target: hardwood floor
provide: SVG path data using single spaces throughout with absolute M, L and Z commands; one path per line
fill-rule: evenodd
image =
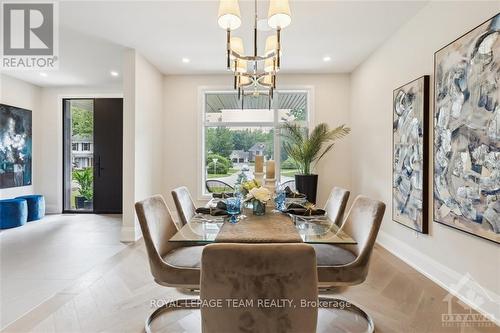
M 150 274 L 144 245 L 141 241 L 126 248 L 82 276 L 72 285 L 59 292 L 7 327 L 3 332 L 142 332 L 145 318 L 155 308 L 151 306 L 152 300 L 166 300 L 195 297 L 172 288 L 163 287 L 154 283 Z M 364 284 L 344 290 L 334 296 L 345 297 L 371 314 L 375 322 L 377 332 L 461 332 L 499 332 L 500 328 L 491 323 L 489 327 L 442 327 L 441 314 L 447 313 L 448 305 L 443 299 L 447 292 L 379 246 L 376 245 L 368 278 Z M 176 311 L 172 316 L 164 317 L 155 326 L 163 332 L 200 332 L 200 319 L 198 311 Z M 320 324 L 322 332 L 350 332 L 354 329 L 349 326 L 348 321 L 328 312 L 320 311 Z M 455 299 L 455 306 L 459 306 Z

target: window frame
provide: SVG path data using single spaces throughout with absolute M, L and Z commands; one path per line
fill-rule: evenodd
M 197 199 L 201 201 L 209 201 L 212 195 L 205 193 L 205 129 L 211 127 L 270 127 L 274 129 L 278 128 L 280 123 L 279 118 L 279 113 L 277 107 L 272 107 L 273 113 L 273 122 L 220 122 L 214 123 L 206 122 L 205 111 L 206 113 L 206 94 L 233 94 L 236 92 L 232 89 L 203 86 L 198 88 L 198 118 L 197 125 L 198 141 L 197 157 L 198 161 L 197 165 L 197 185 L 196 187 Z M 275 98 L 278 98 L 280 93 L 306 93 L 307 97 L 307 117 L 305 124 L 309 129 L 314 123 L 314 86 L 306 85 L 300 86 L 285 86 L 281 89 L 275 90 Z M 281 140 L 278 131 L 274 131 L 274 145 L 273 149 L 276 168 L 277 182 L 280 182 L 281 172 L 281 158 L 275 158 L 280 156 L 279 152 L 281 148 Z

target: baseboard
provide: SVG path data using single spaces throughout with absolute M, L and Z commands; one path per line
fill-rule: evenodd
M 50 205 L 46 205 L 46 213 L 49 214 L 60 214 L 62 213 L 62 209 L 56 205 L 52 205 L 48 204 Z
M 377 239 L 377 243 L 419 272 L 440 286 L 461 301 L 485 316 L 500 326 L 500 311 L 499 306 L 500 298 L 496 293 L 481 286 L 476 282 L 467 283 L 467 288 L 461 288 L 463 281 L 468 282 L 469 276 L 461 274 L 445 266 L 433 259 L 417 251 L 405 243 L 387 233 L 380 231 Z M 466 293 L 472 289 L 475 293 L 474 298 L 478 295 L 486 295 L 487 300 L 481 304 L 472 301 Z M 459 286 L 456 288 L 451 286 Z

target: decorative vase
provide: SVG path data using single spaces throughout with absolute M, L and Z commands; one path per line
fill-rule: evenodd
M 83 208 L 87 210 L 91 210 L 92 209 L 93 201 L 91 200 L 85 200 L 84 203 Z
M 83 209 L 84 207 L 85 197 L 81 196 L 76 196 L 75 199 L 75 203 L 76 209 Z
M 260 216 L 265 215 L 266 208 L 266 204 L 258 200 L 253 200 L 252 205 L 253 203 L 253 214 L 257 216 Z
M 316 205 L 316 198 L 318 179 L 318 175 L 314 174 L 310 175 L 295 175 L 295 181 L 296 189 L 298 192 L 306 195 L 308 201 Z

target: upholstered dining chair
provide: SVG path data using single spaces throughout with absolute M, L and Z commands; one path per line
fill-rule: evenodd
M 362 196 L 358 196 L 355 200 L 345 220 L 342 225 L 341 229 L 352 237 L 358 243 L 355 245 L 339 245 L 317 244 L 313 245 L 316 253 L 318 277 L 318 287 L 325 288 L 352 286 L 363 283 L 367 277 L 370 260 L 376 239 L 383 217 L 385 210 L 385 203 Z M 374 328 L 373 321 L 369 315 L 361 309 L 357 307 L 354 309 L 365 318 L 373 332 Z
M 176 208 L 178 213 L 180 225 L 179 227 L 185 226 L 196 213 L 196 208 L 189 191 L 186 186 L 175 188 L 175 189 L 171 191 Z
M 312 333 L 316 331 L 317 317 L 317 307 L 300 307 L 299 300 L 314 301 L 318 299 L 316 264 L 314 249 L 309 245 L 301 243 L 277 244 L 236 244 L 222 243 L 206 245 L 203 251 L 200 293 L 201 304 L 208 304 L 221 299 L 221 306 L 201 306 L 202 333 L 233 332 L 265 332 Z M 286 303 L 284 308 L 266 307 L 258 303 L 265 300 L 294 300 L 296 307 Z M 245 306 L 232 306 L 237 304 Z
M 350 191 L 340 187 L 333 187 L 329 197 L 325 205 L 325 210 L 329 219 L 335 224 L 340 227 L 344 219 L 344 213 L 346 208 L 350 193 Z
M 200 291 L 201 317 L 201 332 L 206 333 L 243 333 L 248 332 L 271 333 L 277 332 L 304 333 L 347 331 L 354 332 L 353 327 L 362 326 L 363 332 L 374 332 L 374 322 L 357 306 L 344 300 L 326 297 L 318 297 L 316 263 L 314 250 L 310 245 L 302 243 L 274 244 L 244 244 L 216 243 L 205 246 L 202 256 Z M 341 317 L 340 312 L 332 316 L 331 310 L 350 312 L 347 320 L 355 322 L 346 326 L 346 320 L 336 321 Z M 283 301 L 270 306 L 268 301 Z M 366 319 L 364 324 L 360 324 L 362 318 Z M 347 304 L 344 309 L 341 304 Z
M 149 260 L 149 266 L 155 282 L 163 286 L 191 289 L 199 289 L 200 277 L 200 269 L 201 257 L 203 246 L 184 246 L 168 241 L 177 231 L 172 219 L 170 212 L 162 196 L 156 195 L 135 204 L 135 208 L 142 232 Z M 165 306 L 158 309 L 149 316 L 146 321 L 146 332 L 150 332 L 150 325 L 154 318 L 158 316 L 164 311 L 168 311 L 168 307 Z
M 350 235 L 357 243 L 356 245 L 343 245 L 313 244 L 316 254 L 318 270 L 318 282 L 321 287 L 329 287 L 354 285 L 362 283 L 366 278 L 368 271 L 370 259 L 375 242 L 382 220 L 385 210 L 385 204 L 379 201 L 371 199 L 365 196 L 358 196 L 355 200 L 341 228 L 341 230 Z

